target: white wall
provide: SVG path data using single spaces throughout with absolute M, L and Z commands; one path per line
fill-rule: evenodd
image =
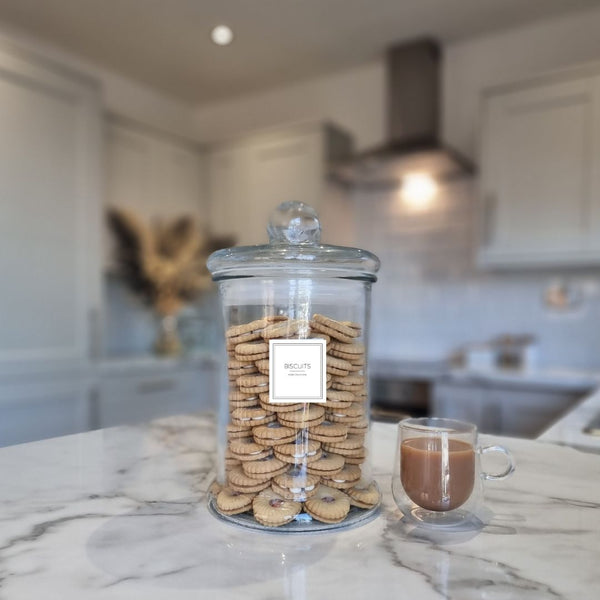
M 480 93 L 487 87 L 520 79 L 536 74 L 600 59 L 600 7 L 570 15 L 550 19 L 517 28 L 447 45 L 445 49 L 443 122 L 445 139 L 470 157 L 477 157 L 477 132 L 480 108 Z
M 193 136 L 191 126 L 194 115 L 193 106 L 179 101 L 140 83 L 134 81 L 66 52 L 59 48 L 5 24 L 0 24 L 0 42 L 17 48 L 26 53 L 32 53 L 41 59 L 56 63 L 61 68 L 65 67 L 98 81 L 102 88 L 104 108 L 110 111 L 163 131 L 189 138 Z
M 229 101 L 198 107 L 195 116 L 195 130 L 199 138 L 204 141 L 223 140 L 243 133 L 295 122 L 313 120 L 330 120 L 354 133 L 356 144 L 361 148 L 367 148 L 380 142 L 384 135 L 384 70 L 382 60 L 331 75 L 263 92 L 251 94 Z

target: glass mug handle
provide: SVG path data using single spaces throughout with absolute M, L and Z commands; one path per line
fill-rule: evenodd
M 480 453 L 484 454 L 492 452 L 500 452 L 506 456 L 508 463 L 507 468 L 503 472 L 496 474 L 490 474 L 482 470 L 482 475 L 485 480 L 502 480 L 512 474 L 515 469 L 515 463 L 511 453 L 501 445 L 484 446 L 480 449 Z

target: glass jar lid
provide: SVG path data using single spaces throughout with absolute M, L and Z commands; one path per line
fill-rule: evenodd
M 367 251 L 357 248 L 320 244 L 321 227 L 316 211 L 309 205 L 298 202 L 286 202 L 279 205 L 272 213 L 267 228 L 270 243 L 263 245 L 233 247 L 214 252 L 208 259 L 207 266 L 215 281 L 233 278 L 258 276 L 331 277 L 376 281 L 376 274 L 380 266 L 378 257 Z

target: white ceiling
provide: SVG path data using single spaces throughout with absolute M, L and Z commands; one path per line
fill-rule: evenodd
M 120 73 L 195 104 L 201 104 L 334 71 L 375 59 L 392 43 L 426 34 L 448 41 L 600 4 L 600 0 L 0 0 L 0 20 L 24 30 Z M 209 30 L 218 23 L 226 23 L 234 29 L 235 39 L 231 46 L 220 48 L 209 42 Z

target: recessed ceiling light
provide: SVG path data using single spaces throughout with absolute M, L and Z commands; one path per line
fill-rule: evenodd
M 232 29 L 225 25 L 218 25 L 213 28 L 211 32 L 211 38 L 214 43 L 221 46 L 225 46 L 230 44 L 233 39 L 233 34 Z

